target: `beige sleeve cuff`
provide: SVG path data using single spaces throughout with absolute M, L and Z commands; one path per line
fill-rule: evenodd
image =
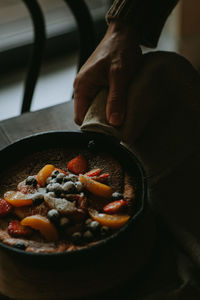
M 179 0 L 115 0 L 106 15 L 106 20 L 108 24 L 113 20 L 118 19 L 131 25 L 137 30 L 140 37 L 140 44 L 149 47 L 156 47 L 160 34 L 167 18 L 172 10 L 175 6 Z

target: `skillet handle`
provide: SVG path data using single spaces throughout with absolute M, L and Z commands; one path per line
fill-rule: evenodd
M 105 112 L 106 110 L 106 104 L 108 92 L 106 89 L 102 89 L 97 95 L 93 101 L 87 112 L 82 125 L 81 126 L 81 130 L 86 131 L 91 131 L 103 133 L 109 135 L 111 135 L 121 141 L 122 140 L 121 131 L 120 129 L 115 128 L 107 123 L 106 118 Z

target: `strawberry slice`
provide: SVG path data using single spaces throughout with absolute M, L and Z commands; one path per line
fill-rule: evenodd
M 33 231 L 30 227 L 26 226 L 20 224 L 20 221 L 16 220 L 14 220 L 10 222 L 8 226 L 8 234 L 9 232 L 10 236 L 15 237 L 26 237 L 30 236 L 33 232 Z
M 1 197 L 0 200 L 0 217 L 6 216 L 7 215 L 13 210 L 13 206 L 9 203 L 3 199 Z
M 82 174 L 84 174 L 87 170 L 87 162 L 84 156 L 82 155 L 80 155 L 74 158 L 70 161 L 68 163 L 67 167 L 69 171 L 77 175 Z
M 127 202 L 125 200 L 121 199 L 122 200 L 119 200 L 111 202 L 105 206 L 104 205 L 103 211 L 106 213 L 110 214 L 114 214 L 120 212 L 126 207 L 127 207 Z
M 101 173 L 101 169 L 99 168 L 95 168 L 97 169 L 94 169 L 86 173 L 87 176 L 91 177 L 95 176 L 99 176 Z
M 104 173 L 99 176 L 92 176 L 91 178 L 96 181 L 103 183 L 105 183 L 106 182 L 110 175 L 109 173 Z

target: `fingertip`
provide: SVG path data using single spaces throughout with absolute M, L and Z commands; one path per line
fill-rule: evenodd
M 74 122 L 78 125 L 80 126 L 82 123 L 82 122 L 79 118 L 75 117 L 74 118 Z
M 124 118 L 124 114 L 119 112 L 112 112 L 108 118 L 108 121 L 110 125 L 114 126 L 118 126 L 122 125 Z

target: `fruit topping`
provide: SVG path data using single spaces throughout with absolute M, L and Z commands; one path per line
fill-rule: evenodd
M 44 195 L 41 193 L 36 193 L 32 195 L 32 201 L 34 206 L 40 205 L 43 201 L 44 203 Z
M 70 181 L 74 182 L 78 181 L 78 176 L 73 174 L 69 174 L 69 177 L 68 175 L 69 180 L 67 181 L 71 180 Z
M 114 214 L 120 212 L 126 207 L 127 207 L 127 201 L 126 201 L 122 199 L 120 200 L 116 200 L 118 201 L 111 202 L 105 206 L 104 205 L 103 211 L 106 213 L 110 214 Z
M 94 221 L 90 222 L 87 226 L 88 229 L 94 233 L 98 233 L 100 229 L 101 226 L 99 222 L 97 221 Z
M 37 190 L 37 185 L 35 186 L 31 185 L 27 185 L 26 182 L 26 180 L 25 180 L 21 182 L 20 182 L 17 187 L 17 190 L 24 194 L 32 194 L 36 192 Z
M 74 183 L 71 181 L 67 181 L 69 182 L 64 183 L 63 187 L 62 187 L 64 192 L 70 194 L 75 192 L 76 191 L 76 187 Z
M 37 179 L 33 176 L 28 176 L 26 180 L 25 179 L 25 184 L 28 185 L 35 187 L 37 186 Z
M 85 225 L 88 226 L 93 220 L 90 218 L 89 218 L 85 220 Z
M 95 168 L 97 169 L 94 169 L 86 173 L 85 175 L 90 176 L 88 177 L 99 176 L 101 173 L 101 169 L 99 168 Z
M 32 228 L 40 231 L 41 235 L 45 237 L 47 241 L 55 241 L 58 239 L 58 235 L 57 231 L 55 227 L 47 218 L 40 215 L 32 215 L 34 216 L 29 216 L 23 219 L 21 222 L 22 225 L 28 226 L 32 227 Z
M 60 218 L 60 216 L 59 212 L 55 209 L 52 209 L 48 211 L 47 218 L 53 223 L 58 223 Z
M 37 181 L 40 186 L 44 187 L 46 184 L 46 179 L 51 176 L 52 172 L 56 169 L 55 168 L 53 165 L 49 164 L 46 165 L 38 172 L 37 177 Z
M 10 236 L 15 237 L 29 237 L 33 232 L 31 228 L 27 226 L 23 226 L 26 224 L 23 225 L 19 223 L 21 222 L 17 220 L 13 220 L 9 223 L 8 228 L 8 234 L 9 232 Z
M 98 196 L 106 198 L 110 198 L 113 192 L 111 187 L 102 183 L 95 181 L 86 175 L 84 175 L 80 174 L 79 177 L 80 182 L 85 186 L 85 188 L 93 194 Z
M 54 192 L 56 196 L 61 196 L 59 195 L 63 192 L 63 188 L 61 184 L 57 183 L 51 183 L 53 184 L 49 184 L 46 188 L 46 191 L 49 192 Z
M 100 234 L 102 238 L 104 238 L 110 235 L 111 233 L 111 229 L 107 226 L 102 226 L 100 230 Z
M 116 214 L 110 215 L 102 213 L 100 213 L 97 211 L 93 209 L 91 209 L 90 208 L 89 213 L 93 220 L 98 221 L 101 225 L 106 226 L 112 228 L 120 228 L 126 224 L 130 218 L 131 217 L 127 214 Z
M 31 205 L 33 204 L 32 197 L 34 195 L 30 194 L 24 194 L 18 191 L 9 191 L 4 194 L 4 198 L 7 202 L 16 207 L 27 206 Z
M 56 182 L 61 183 L 63 182 L 63 179 L 67 176 L 63 173 L 59 173 L 56 177 Z
M 66 175 L 67 176 L 68 176 L 68 172 L 65 171 L 61 169 L 57 168 L 54 169 L 60 173 L 62 173 Z
M 76 191 L 79 193 L 83 191 L 84 187 L 82 183 L 80 181 L 76 181 L 78 182 L 75 182 Z
M 1 217 L 8 215 L 11 211 L 12 213 L 13 207 L 13 206 L 6 201 L 4 199 L 0 198 L 0 217 Z
M 80 155 L 74 158 L 70 161 L 68 163 L 67 167 L 69 171 L 73 173 L 78 175 L 80 174 L 84 174 L 87 170 L 87 162 L 83 155 Z
M 75 224 L 74 224 L 66 228 L 66 231 L 65 231 L 68 236 L 72 237 L 73 234 L 77 232 L 82 232 L 83 228 L 83 224 L 81 223 L 77 223 Z
M 96 181 L 103 183 L 105 183 L 108 179 L 110 176 L 110 174 L 108 173 L 104 173 L 98 176 L 92 176 L 91 178 Z
M 51 177 L 54 178 L 56 178 L 59 173 L 58 169 L 55 168 L 53 172 L 51 173 Z
M 14 245 L 14 247 L 21 250 L 25 250 L 26 248 L 26 246 L 23 241 L 17 241 Z
M 72 234 L 72 239 L 73 243 L 77 245 L 81 244 L 82 240 L 82 234 L 80 232 L 76 232 Z
M 92 232 L 89 230 L 88 230 L 83 233 L 83 237 L 84 241 L 88 242 L 92 242 L 94 240 L 94 236 Z
M 118 192 L 114 192 L 112 195 L 112 199 L 113 201 L 120 200 L 124 198 L 124 195 L 123 194 Z

